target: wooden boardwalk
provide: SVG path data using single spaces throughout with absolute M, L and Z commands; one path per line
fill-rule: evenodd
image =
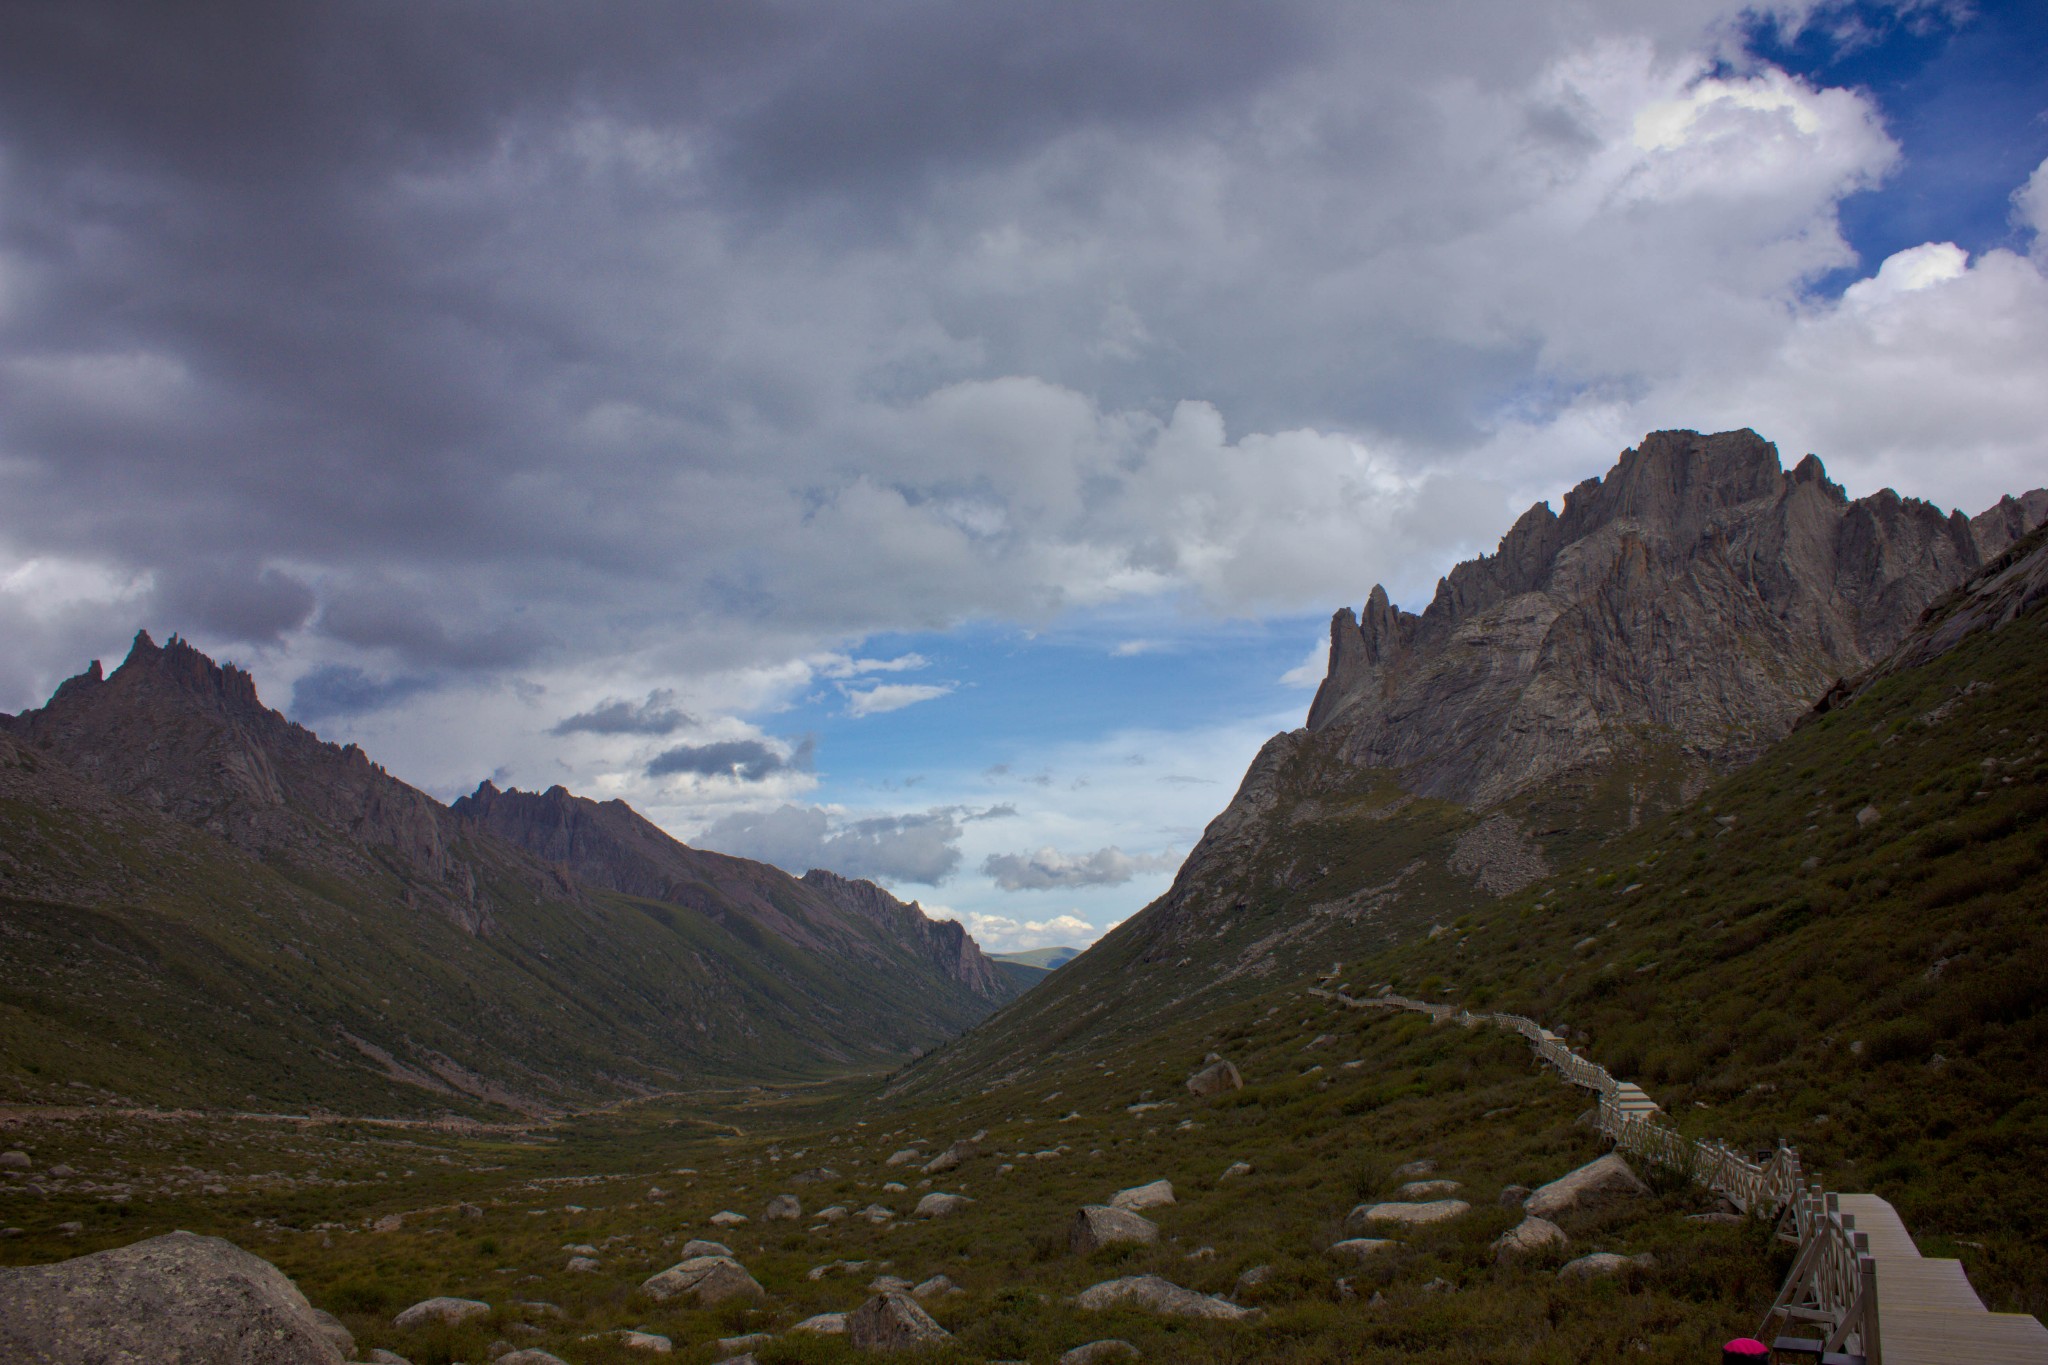
M 1754 1161 L 1720 1144 L 1687 1139 L 1665 1121 L 1658 1106 L 1639 1086 L 1617 1080 L 1550 1031 L 1519 1015 L 1481 1014 L 1392 995 L 1360 999 L 1313 987 L 1310 992 L 1355 1008 L 1401 1008 L 1471 1025 L 1491 1023 L 1520 1032 L 1563 1079 L 1599 1094 L 1599 1128 L 1620 1147 L 1652 1160 L 1684 1169 L 1748 1213 L 1775 1215 L 1802 1249 L 1765 1322 L 1765 1340 L 1774 1318 L 1797 1331 L 1821 1332 L 1827 1352 L 1885 1365 L 2048 1365 L 2048 1328 L 2030 1314 L 1990 1313 L 1971 1285 L 1960 1260 L 1923 1257 L 1893 1206 L 1875 1194 L 1830 1194 L 1802 1183 L 1797 1152 L 1783 1146 L 1767 1161 Z

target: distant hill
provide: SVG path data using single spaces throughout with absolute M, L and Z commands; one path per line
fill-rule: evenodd
M 955 1035 L 1013 992 L 957 923 L 932 921 L 871 885 L 815 873 L 803 882 L 768 866 L 687 849 L 620 804 L 483 789 L 453 810 L 392 777 L 355 746 L 334 746 L 262 705 L 249 676 L 174 639 L 160 648 L 144 633 L 112 675 L 94 666 L 61 686 L 45 707 L 0 721 L 0 1100 L 70 1102 L 83 1086 L 135 1102 L 384 1113 L 542 1111 L 725 1078 L 773 1079 L 892 1064 Z
M 1009 953 L 990 954 L 997 961 L 1015 963 L 1052 970 L 1062 966 L 1081 954 L 1082 949 L 1060 946 L 1051 946 Z

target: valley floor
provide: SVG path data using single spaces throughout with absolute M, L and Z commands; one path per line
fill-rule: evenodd
M 935 1359 L 1051 1361 L 1082 1342 L 1121 1337 L 1156 1361 L 1699 1361 L 1755 1325 L 1788 1260 L 1760 1223 L 1694 1221 L 1712 1207 L 1706 1194 L 1646 1170 L 1652 1194 L 1556 1217 L 1570 1244 L 1501 1262 L 1491 1245 L 1524 1215 L 1499 1197 L 1506 1185 L 1539 1186 L 1600 1155 L 1605 1145 L 1578 1119 L 1588 1104 L 1507 1034 L 1335 1009 L 1303 984 L 1166 1027 L 1142 1050 L 1058 1059 L 1021 1086 L 913 1109 L 887 1107 L 872 1076 L 801 1088 L 741 1089 L 640 1104 L 533 1128 L 82 1112 L 14 1112 L 0 1119 L 0 1147 L 26 1150 L 35 1164 L 0 1180 L 0 1262 L 38 1264 L 180 1228 L 223 1236 L 275 1262 L 354 1332 L 361 1355 L 382 1346 L 419 1365 L 486 1360 L 496 1342 L 542 1346 L 575 1365 L 644 1360 L 618 1333 L 636 1328 L 671 1338 L 678 1363 L 711 1362 L 735 1353 L 722 1339 L 773 1332 L 754 1352 L 761 1363 L 858 1359 L 843 1338 L 787 1332 L 800 1319 L 859 1306 L 875 1276 L 948 1277 L 961 1289 L 924 1305 L 955 1337 Z M 638 1288 L 696 1236 L 725 1242 L 768 1292 L 763 1305 L 657 1303 Z M 1425 1160 L 1471 1208 L 1446 1222 L 1372 1234 L 1393 1244 L 1366 1256 L 1331 1254 L 1355 1205 L 1388 1197 Z M 1241 1323 L 1076 1308 L 1071 1297 L 1097 1282 L 1144 1273 L 1262 1310 Z M 1177 1202 L 1149 1210 L 1162 1240 L 1074 1255 L 1067 1234 L 1077 1210 L 1128 1186 L 1171 1180 Z M 492 1313 L 457 1327 L 398 1329 L 391 1318 L 410 1303 L 441 1293 L 486 1301 Z M 1244 1090 L 1201 1101 L 1182 1082 L 1214 1050 L 1243 1069 Z M 1650 1259 L 1604 1279 L 1560 1279 L 1559 1265 L 1593 1251 Z M 978 1154 L 929 1177 L 916 1164 L 979 1132 Z M 912 1209 L 931 1190 L 965 1194 L 972 1202 L 941 1218 L 917 1219 Z M 886 1221 L 815 1219 L 829 1207 L 889 1209 Z M 768 1202 L 795 1194 L 805 1217 L 767 1221 Z M 749 1220 L 723 1230 L 708 1221 L 724 1209 Z M 923 1155 L 891 1167 L 888 1157 L 915 1145 Z

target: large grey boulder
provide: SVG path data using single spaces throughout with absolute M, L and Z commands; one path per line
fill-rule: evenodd
M 828 1312 L 811 1316 L 796 1323 L 788 1330 L 792 1332 L 802 1332 L 831 1335 L 844 1334 L 847 1330 L 847 1314 L 842 1312 Z
M 1647 1254 L 1631 1257 L 1610 1253 L 1593 1253 L 1568 1262 L 1558 1270 L 1558 1278 L 1565 1280 L 1585 1280 L 1618 1274 L 1634 1268 L 1646 1269 L 1654 1265 L 1654 1258 Z
M 1497 1239 L 1491 1247 L 1496 1259 L 1502 1261 L 1552 1247 L 1561 1247 L 1567 1244 L 1568 1238 L 1556 1224 L 1545 1219 L 1531 1215 Z
M 1242 1089 L 1244 1082 L 1236 1067 L 1227 1060 L 1218 1060 L 1198 1070 L 1189 1076 L 1186 1083 L 1188 1090 L 1197 1097 L 1208 1098 Z
M 916 1206 L 914 1212 L 916 1216 L 927 1219 L 944 1216 L 956 1212 L 974 1202 L 970 1197 L 953 1193 L 933 1192 L 923 1196 Z
M 963 1139 L 955 1142 L 919 1168 L 923 1174 L 934 1175 L 955 1169 L 965 1161 L 979 1154 L 980 1150 L 979 1143 L 972 1139 Z
M 223 1240 L 180 1231 L 110 1250 L 42 1266 L 0 1269 L 0 1359 L 15 1365 L 144 1365 L 177 1360 L 235 1365 L 340 1365 L 345 1357 L 321 1330 L 313 1309 L 289 1278 L 270 1263 Z
M 455 1324 L 473 1317 L 486 1316 L 491 1310 L 489 1304 L 484 1301 L 445 1296 L 438 1296 L 417 1303 L 403 1310 L 393 1318 L 394 1325 L 407 1329 L 435 1323 Z
M 1347 1228 L 1358 1230 L 1376 1223 L 1389 1223 L 1405 1225 L 1421 1225 L 1443 1221 L 1460 1216 L 1469 1211 L 1470 1204 L 1453 1198 L 1416 1203 L 1395 1201 L 1356 1206 L 1347 1218 Z
M 330 1313 L 314 1307 L 312 1314 L 317 1329 L 340 1352 L 344 1359 L 351 1360 L 355 1358 L 356 1349 L 353 1335 L 348 1328 Z
M 1549 1219 L 1568 1210 L 1591 1207 L 1616 1200 L 1648 1195 L 1649 1189 L 1618 1154 L 1609 1153 L 1537 1189 L 1523 1205 L 1527 1213 Z
M 794 1195 L 785 1193 L 777 1196 L 769 1201 L 763 1215 L 765 1221 L 792 1221 L 800 1219 L 802 1215 L 801 1203 Z
M 1071 1249 L 1077 1254 L 1086 1255 L 1108 1245 L 1127 1242 L 1145 1244 L 1157 1243 L 1160 1235 L 1159 1228 L 1150 1220 L 1132 1211 L 1101 1205 L 1091 1205 L 1080 1209 L 1070 1227 L 1069 1240 Z
M 1427 1179 L 1410 1181 L 1399 1186 L 1393 1193 L 1393 1199 L 1404 1201 L 1424 1201 L 1454 1195 L 1462 1188 L 1460 1182 L 1447 1179 Z
M 845 1330 L 849 1343 L 856 1349 L 870 1351 L 899 1351 L 912 1350 L 949 1339 L 951 1335 L 905 1292 L 892 1289 L 871 1298 L 845 1318 Z
M 701 1256 L 720 1256 L 731 1257 L 733 1253 L 729 1247 L 722 1243 L 705 1239 L 697 1239 L 693 1238 L 685 1243 L 680 1253 L 681 1258 L 686 1260 Z
M 730 1257 L 710 1255 L 687 1259 L 651 1277 L 642 1284 L 641 1289 L 658 1302 L 686 1296 L 700 1305 L 707 1306 L 737 1298 L 764 1300 L 766 1292 L 746 1269 Z
M 1084 1309 L 1098 1310 L 1116 1307 L 1130 1307 L 1164 1315 L 1223 1320 L 1240 1320 L 1255 1312 L 1224 1299 L 1185 1289 L 1156 1275 L 1137 1275 L 1099 1283 L 1081 1292 L 1074 1300 L 1075 1305 Z
M 1121 1190 L 1114 1194 L 1109 1202 L 1111 1207 L 1132 1211 L 1140 1211 L 1148 1208 L 1172 1205 L 1176 1202 L 1170 1181 L 1162 1179 L 1142 1185 Z
M 1388 1239 L 1378 1238 L 1350 1238 L 1333 1243 L 1329 1249 L 1330 1254 L 1341 1259 L 1363 1262 L 1396 1243 Z
M 512 1351 L 496 1358 L 494 1365 L 569 1365 L 563 1359 L 547 1351 L 536 1348 L 528 1348 Z

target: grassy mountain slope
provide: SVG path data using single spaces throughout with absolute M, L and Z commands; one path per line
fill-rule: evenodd
M 1058 968 L 1080 955 L 1081 950 L 1063 946 L 1050 946 L 1014 952 L 990 955 L 997 960 L 1026 965 L 1049 970 Z

